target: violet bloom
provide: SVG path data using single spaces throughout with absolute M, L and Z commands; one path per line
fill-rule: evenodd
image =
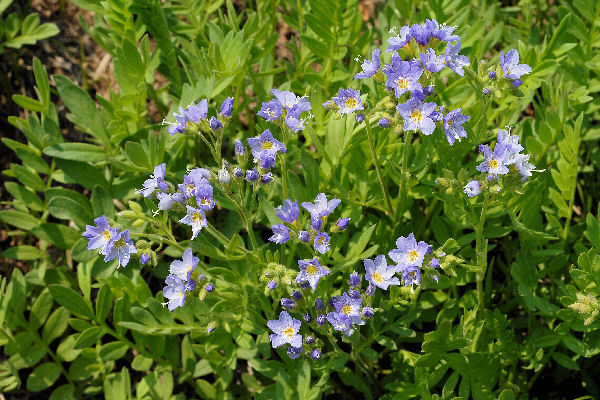
M 324 307 L 324 303 L 322 299 L 320 297 L 315 300 L 315 310 L 319 311 L 323 309 Z
M 498 175 L 506 175 L 509 171 L 507 164 L 510 153 L 506 146 L 496 144 L 493 153 L 490 149 L 488 145 L 480 145 L 479 148 L 480 152 L 484 155 L 484 161 L 475 168 L 479 171 L 488 173 L 488 179 L 498 178 Z
M 405 93 L 409 91 L 421 90 L 422 86 L 418 81 L 423 73 L 423 69 L 419 62 L 405 61 L 401 61 L 397 68 L 392 68 L 387 70 L 387 74 L 386 89 L 394 91 L 396 97 L 399 98 Z
M 336 226 L 340 229 L 338 230 L 344 230 L 347 226 L 349 222 L 350 218 L 341 218 L 336 222 Z
M 212 293 L 214 290 L 214 285 L 212 283 L 208 283 L 210 284 L 206 285 L 204 289 L 209 293 Z
M 204 182 L 197 186 L 195 191 L 197 204 L 199 208 L 206 211 L 213 209 L 216 203 L 213 197 L 213 187 L 205 180 Z
M 273 290 L 276 288 L 278 284 L 274 281 L 272 280 L 267 284 L 267 288 L 272 291 Z
M 129 230 L 125 230 L 112 236 L 110 243 L 106 245 L 105 251 L 104 255 L 105 255 L 104 261 L 107 262 L 116 258 L 118 260 L 118 264 L 117 268 L 122 267 L 126 267 L 131 257 L 130 254 L 137 253 L 137 249 L 132 241 L 130 237 Z
M 168 185 L 164 180 L 166 172 L 166 164 L 162 163 L 154 168 L 153 174 L 144 182 L 143 187 L 139 192 L 143 197 L 151 197 L 155 190 L 164 191 L 168 189 Z
M 287 311 L 282 311 L 279 316 L 279 320 L 268 320 L 267 325 L 274 333 L 269 335 L 269 339 L 273 348 L 276 348 L 288 343 L 293 347 L 298 348 L 302 347 L 302 336 L 298 333 L 301 326 L 301 321 L 292 318 Z
M 177 186 L 186 198 L 195 197 L 196 187 L 202 184 L 209 184 L 208 180 L 211 176 L 210 171 L 204 168 L 196 168 L 191 170 L 188 174 L 184 176 L 184 183 Z
M 271 228 L 273 232 L 273 234 L 268 240 L 273 242 L 277 244 L 281 244 L 285 243 L 289 240 L 290 236 L 290 232 L 286 225 L 281 224 L 277 224 L 275 225 L 271 225 Z
M 531 73 L 532 69 L 529 65 L 525 64 L 519 64 L 519 54 L 517 50 L 511 49 L 505 54 L 500 50 L 500 64 L 505 78 L 515 80 L 519 79 L 523 75 Z
M 189 280 L 200 259 L 194 256 L 191 248 L 187 248 L 184 252 L 182 256 L 182 260 L 174 260 L 170 265 L 169 272 L 184 281 Z
M 185 302 L 185 284 L 181 279 L 174 275 L 168 275 L 165 281 L 167 285 L 163 290 L 163 296 L 170 300 L 166 304 L 169 310 L 172 311 L 177 308 L 183 306 Z
M 411 286 L 411 292 L 413 285 L 419 285 L 421 281 L 421 272 L 418 266 L 408 266 L 403 269 L 402 273 L 402 277 L 405 286 Z
M 432 268 L 436 268 L 440 267 L 441 263 L 440 263 L 439 259 L 435 258 L 432 258 L 430 261 L 430 267 Z
M 231 97 L 227 97 L 222 104 L 220 111 L 220 115 L 221 115 L 228 118 L 232 116 L 233 98 Z
M 436 20 L 432 20 L 426 19 L 425 24 L 428 28 L 430 32 L 432 37 L 441 41 L 450 42 L 460 40 L 460 36 L 452 34 L 456 28 L 456 26 L 450 26 L 443 24 L 440 26 Z
M 515 165 L 520 174 L 522 178 L 521 180 L 524 181 L 530 176 L 532 176 L 531 172 L 533 171 L 542 172 L 536 170 L 534 165 L 529 162 L 530 156 L 529 154 L 519 154 L 516 158 Z
M 353 288 L 359 288 L 361 284 L 361 276 L 355 271 L 353 271 L 349 278 L 349 286 Z
M 444 117 L 443 123 L 443 127 L 448 143 L 452 146 L 457 138 L 460 142 L 460 137 L 467 137 L 467 133 L 462 125 L 468 121 L 471 117 L 462 114 L 462 108 L 458 108 L 451 111 Z
M 176 123 L 169 123 L 168 132 L 172 135 L 185 132 L 185 129 L 188 125 L 188 121 L 184 110 L 180 105 L 179 110 L 179 114 L 173 112 L 173 116 L 176 118 Z
M 386 51 L 389 53 L 392 53 L 408 45 L 412 37 L 411 30 L 409 26 L 401 27 L 398 35 L 390 37 L 387 41 L 389 45 Z
M 246 149 L 242 143 L 240 139 L 235 139 L 234 144 L 234 149 L 235 155 L 239 157 L 244 155 L 246 151 Z
M 280 118 L 283 109 L 281 103 L 276 99 L 270 100 L 272 101 L 262 103 L 261 110 L 257 114 L 263 118 L 267 121 L 272 121 L 277 120 Z
M 427 46 L 431 37 L 431 32 L 430 27 L 425 24 L 413 24 L 410 28 L 411 35 L 419 45 L 423 46 Z
M 303 347 L 299 347 L 289 346 L 287 349 L 287 353 L 291 360 L 292 359 L 296 359 L 300 357 L 303 351 Z
M 198 123 L 201 120 L 205 119 L 207 115 L 208 111 L 208 103 L 206 99 L 202 99 L 197 105 L 192 105 L 194 104 L 189 105 L 185 111 L 185 115 L 188 120 L 194 123 Z
M 215 331 L 217 326 L 216 326 L 215 322 L 211 322 L 207 327 L 207 333 L 209 334 Z
M 332 98 L 332 99 L 339 108 L 338 112 L 340 115 L 349 114 L 358 110 L 364 110 L 360 97 L 360 91 L 349 88 L 350 89 L 344 89 L 340 88 L 337 96 Z
M 478 196 L 481 192 L 481 183 L 477 180 L 472 180 L 464 186 L 464 193 L 469 197 L 473 197 Z
M 307 313 L 304 313 L 302 317 L 304 321 L 308 323 L 312 322 L 312 318 L 311 314 Z
M 186 198 L 182 193 L 178 192 L 170 194 L 163 192 L 157 192 L 157 199 L 159 200 L 158 209 L 161 210 L 168 210 L 172 208 L 174 202 L 182 203 L 183 205 L 186 201 Z
M 351 331 L 352 323 L 352 318 L 348 317 L 347 315 L 332 311 L 332 312 L 328 313 L 326 317 L 329 322 L 336 331 L 346 332 Z
M 385 128 L 389 125 L 390 121 L 386 118 L 384 117 L 380 119 L 379 118 L 378 124 L 380 127 Z
M 197 282 L 192 278 L 188 278 L 190 279 L 186 282 L 185 287 L 186 292 L 192 291 L 196 289 L 197 285 Z
M 298 219 L 299 213 L 299 208 L 298 203 L 295 199 L 293 202 L 289 199 L 286 199 L 282 205 L 277 208 L 276 215 L 283 221 L 287 223 L 292 224 Z
M 110 225 L 106 216 L 102 215 L 94 220 L 94 223 L 98 226 L 86 225 L 86 231 L 81 235 L 89 240 L 88 246 L 88 250 L 96 249 L 100 248 L 99 254 L 104 254 L 107 246 L 118 233 L 118 229 Z
M 265 151 L 285 153 L 286 149 L 283 143 L 275 139 L 268 128 L 258 137 L 253 137 L 248 139 L 248 144 L 250 145 L 252 152 L 254 158 L 258 160 L 261 159 L 261 153 Z
M 220 120 L 213 116 L 210 119 L 209 125 L 212 130 L 215 131 L 216 131 L 222 128 L 223 126 Z
M 399 279 L 393 275 L 398 271 L 397 266 L 388 266 L 385 255 L 378 255 L 374 261 L 367 259 L 363 260 L 366 272 L 365 276 L 367 281 L 376 286 L 382 289 L 387 290 L 390 285 L 399 285 L 400 283 Z
M 246 179 L 250 182 L 255 182 L 259 179 L 259 175 L 257 170 L 255 169 L 257 168 L 252 168 L 254 169 L 248 170 L 246 172 Z
M 262 175 L 261 178 L 261 183 L 266 184 L 270 183 L 273 179 L 273 174 L 270 172 L 267 173 Z
M 143 253 L 140 257 L 140 262 L 143 266 L 144 265 L 150 260 L 150 255 L 147 253 Z
M 319 360 L 321 357 L 321 351 L 318 349 L 313 349 L 310 354 L 310 357 L 315 360 Z
M 260 158 L 258 161 L 259 167 L 263 170 L 268 170 L 274 167 L 276 160 L 276 153 L 274 152 L 265 150 L 260 153 Z
M 354 299 L 345 292 L 340 296 L 332 303 L 337 313 L 350 317 L 350 318 L 357 317 L 360 319 L 360 311 L 362 304 L 362 298 Z
M 323 218 L 318 217 L 314 216 L 311 215 L 310 222 L 311 228 L 315 231 L 320 231 L 323 225 Z
M 462 43 L 458 42 L 454 45 L 448 43 L 446 48 L 445 61 L 448 66 L 456 73 L 460 76 L 464 76 L 463 68 L 469 66 L 470 62 L 466 56 L 458 54 L 461 48 L 461 44 Z
M 310 260 L 298 260 L 300 271 L 295 280 L 296 283 L 308 282 L 313 290 L 316 290 L 316 287 L 320 279 L 330 273 L 329 269 L 326 268 L 320 265 L 318 258 L 315 258 Z
M 281 301 L 281 305 L 285 308 L 290 310 L 294 308 L 296 304 L 294 300 L 287 298 L 282 298 Z
M 195 239 L 202 228 L 207 226 L 208 224 L 204 210 L 200 209 L 196 209 L 186 204 L 187 211 L 187 215 L 177 222 L 184 224 L 190 225 L 192 229 L 192 240 Z
M 437 104 L 431 102 L 425 103 L 415 98 L 412 98 L 405 103 L 397 105 L 397 111 L 404 119 L 405 123 L 403 129 L 405 131 L 421 131 L 423 134 L 428 135 L 432 134 L 435 129 L 435 123 L 431 117 L 432 114 Z
M 426 242 L 422 241 L 417 242 L 412 232 L 406 237 L 402 236 L 397 239 L 396 244 L 397 248 L 389 252 L 389 257 L 401 267 L 414 266 L 420 267 L 423 263 L 423 259 L 429 250 L 430 246 Z
M 371 77 L 375 75 L 379 68 L 380 62 L 381 48 L 377 48 L 372 51 L 371 60 L 364 60 L 361 66 L 362 72 L 357 73 L 354 77 L 354 79 L 362 79 Z
M 505 148 L 508 153 L 508 157 L 506 165 L 509 165 L 515 163 L 518 155 L 524 148 L 519 142 L 519 135 L 510 135 L 510 132 L 504 129 L 499 129 L 497 137 L 497 146 L 499 145 Z
M 282 107 L 287 110 L 291 110 L 295 105 L 299 105 L 300 109 L 303 111 L 308 111 L 312 108 L 309 101 L 305 98 L 296 96 L 293 92 L 287 91 L 281 91 L 277 89 L 271 89 L 270 93 L 271 92 L 279 102 Z
M 236 166 L 233 170 L 233 173 L 234 177 L 239 178 L 243 177 L 244 174 L 241 168 L 237 167 Z
M 310 233 L 307 231 L 306 231 L 302 230 L 304 231 L 299 231 L 298 235 L 298 239 L 303 242 L 308 243 L 310 240 Z
M 444 69 L 446 65 L 445 62 L 445 56 L 443 55 L 437 56 L 434 50 L 430 48 L 424 53 L 420 53 L 419 57 L 423 66 L 431 73 L 435 73 L 439 72 Z
M 374 309 L 370 307 L 364 307 L 361 312 L 361 315 L 366 318 L 370 318 L 373 317 L 374 313 Z
M 285 122 L 288 127 L 292 132 L 296 133 L 305 129 L 306 125 L 305 119 L 300 119 L 300 112 L 297 105 L 286 114 Z
M 326 196 L 323 192 L 317 195 L 314 203 L 304 202 L 300 205 L 304 208 L 313 216 L 317 218 L 321 218 L 327 216 L 340 204 L 341 200 L 335 198 L 329 201 L 328 202 Z
M 327 253 L 330 249 L 329 240 L 330 242 L 330 236 L 323 232 L 318 232 L 316 236 L 315 237 L 313 245 L 314 245 L 315 250 L 322 254 L 323 254 Z

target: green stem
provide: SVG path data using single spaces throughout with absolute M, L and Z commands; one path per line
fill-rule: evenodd
M 413 135 L 412 131 L 405 132 L 401 169 L 401 177 L 399 190 L 399 194 L 400 200 L 398 210 L 398 215 L 401 216 L 403 215 L 404 211 L 406 196 L 406 189 L 408 162 L 408 158 L 409 148 L 411 144 L 412 136 Z
M 365 118 L 365 122 L 370 151 L 373 158 L 380 185 L 382 190 L 391 216 L 393 221 L 395 219 L 393 207 L 390 197 L 383 179 L 383 177 L 379 163 L 375 148 L 373 137 L 371 130 L 369 119 Z
M 484 226 L 488 203 L 488 194 L 486 193 L 483 203 L 479 221 L 475 227 L 476 239 L 476 264 L 478 268 L 476 276 L 478 307 L 478 317 L 483 320 L 485 307 L 485 295 L 483 282 L 486 274 L 487 264 L 487 242 L 484 238 L 483 230 Z

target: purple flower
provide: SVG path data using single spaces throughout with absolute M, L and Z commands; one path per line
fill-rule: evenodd
M 225 185 L 229 185 L 230 183 L 230 175 L 228 171 L 224 165 L 220 171 L 219 169 L 218 175 L 218 179 L 221 184 Z
M 430 95 L 433 94 L 434 90 L 434 86 L 433 85 L 429 85 L 425 87 L 424 87 L 422 91 L 422 92 L 425 97 Z
M 501 50 L 500 55 L 500 64 L 505 78 L 515 80 L 519 79 L 523 75 L 531 73 L 532 69 L 529 65 L 525 64 L 519 64 L 519 54 L 517 50 L 511 49 L 505 55 Z
M 508 174 L 509 170 L 506 165 L 507 165 L 510 154 L 509 149 L 505 146 L 496 144 L 493 153 L 490 149 L 488 145 L 480 145 L 479 148 L 480 152 L 484 155 L 484 161 L 475 168 L 481 172 L 488 172 L 488 179 L 496 178 L 500 175 Z
M 192 291 L 196 289 L 197 285 L 196 281 L 192 278 L 191 278 L 186 282 L 185 286 L 185 290 L 188 291 Z
M 397 105 L 397 111 L 404 119 L 405 123 L 403 129 L 405 131 L 421 131 L 423 134 L 428 135 L 432 134 L 435 129 L 435 123 L 431 117 L 430 117 L 436 107 L 436 103 L 422 103 L 419 99 L 412 98 L 405 103 Z
M 220 115 L 224 116 L 225 117 L 231 117 L 232 113 L 233 102 L 233 98 L 231 97 L 227 97 L 222 104 L 220 111 Z
M 258 137 L 253 137 L 248 139 L 248 142 L 251 148 L 253 156 L 257 160 L 261 159 L 261 153 L 265 151 L 278 152 L 285 153 L 286 149 L 283 143 L 275 139 L 268 128 Z
M 517 88 L 522 85 L 522 80 L 520 79 L 516 79 L 510 82 L 513 87 L 516 88 Z
M 303 318 L 305 322 L 309 323 L 312 322 L 312 318 L 311 314 L 307 313 L 303 314 L 302 318 Z
M 471 117 L 462 114 L 462 108 L 458 108 L 449 112 L 444 118 L 443 127 L 446 137 L 451 147 L 457 138 L 460 142 L 460 137 L 467 137 L 466 131 L 462 125 L 468 121 Z
M 200 209 L 196 209 L 186 204 L 187 214 L 178 222 L 183 224 L 190 225 L 192 229 L 192 240 L 195 239 L 202 228 L 207 226 L 208 224 L 204 210 Z
M 296 105 L 292 110 L 288 111 L 287 116 L 286 114 L 285 122 L 288 127 L 292 132 L 296 133 L 302 130 L 306 127 L 305 119 L 300 119 L 298 110 Z
M 295 199 L 293 203 L 290 199 L 286 199 L 282 205 L 277 208 L 276 215 L 283 221 L 287 223 L 292 224 L 298 219 L 299 213 L 299 208 L 298 203 Z
M 163 192 L 157 192 L 157 199 L 159 200 L 158 209 L 161 210 L 168 210 L 172 208 L 174 202 L 182 203 L 183 205 L 186 201 L 186 198 L 182 193 L 178 192 L 170 194 Z
M 313 242 L 314 247 L 319 253 L 323 254 L 327 253 L 330 249 L 330 247 L 329 243 L 330 239 L 329 235 L 323 232 L 318 232 L 316 236 L 315 235 L 314 244 Z
M 295 359 L 299 358 L 303 351 L 303 348 L 301 347 L 297 347 L 289 346 L 287 349 L 287 353 L 290 358 L 291 359 Z
M 195 168 L 189 172 L 189 174 L 185 175 L 183 184 L 179 184 L 178 187 L 185 197 L 188 198 L 195 196 L 196 187 L 203 184 L 209 184 L 208 180 L 211 176 L 209 171 L 204 168 Z
M 217 327 L 215 323 L 213 322 L 212 322 L 208 325 L 207 329 L 207 333 L 209 334 L 213 332 L 213 331 L 216 330 L 216 326 Z
M 304 202 L 300 205 L 304 208 L 313 216 L 317 218 L 327 217 L 340 203 L 342 201 L 338 199 L 333 199 L 328 202 L 325 193 L 321 193 L 317 195 L 314 203 Z
M 339 108 L 338 112 L 340 115 L 349 114 L 355 111 L 360 110 L 364 110 L 360 96 L 360 91 L 349 88 L 350 89 L 344 89 L 340 88 L 337 96 L 332 98 L 332 99 Z
M 210 284 L 206 285 L 204 289 L 209 293 L 212 293 L 214 290 L 214 285 L 212 283 L 208 283 Z
M 433 49 L 429 48 L 426 52 L 419 55 L 421 62 L 426 69 L 430 72 L 435 73 L 439 72 L 444 69 L 446 65 L 445 62 L 445 55 L 437 56 Z
M 414 285 L 419 285 L 421 281 L 421 273 L 419 267 L 415 266 L 408 266 L 403 269 L 402 273 L 402 277 L 405 286 Z
M 308 243 L 310 240 L 310 233 L 307 231 L 299 231 L 298 235 L 298 239 L 302 241 L 303 242 Z
M 466 56 L 458 54 L 461 48 L 461 43 L 457 42 L 455 45 L 447 44 L 445 57 L 445 61 L 448 66 L 456 73 L 460 76 L 464 76 L 463 68 L 470 65 L 469 59 Z
M 205 180 L 196 187 L 195 191 L 197 204 L 200 209 L 205 210 L 209 210 L 213 209 L 216 203 L 213 197 L 213 187 L 209 184 L 207 180 Z
M 175 308 L 184 306 L 185 300 L 185 292 L 186 292 L 184 283 L 181 279 L 174 275 L 168 275 L 165 281 L 167 285 L 163 290 L 163 296 L 170 300 L 165 304 L 167 304 L 169 311 L 173 311 Z
M 269 320 L 266 325 L 275 333 L 268 335 L 273 348 L 276 348 L 288 343 L 293 347 L 298 348 L 302 348 L 302 336 L 298 333 L 301 326 L 301 321 L 292 318 L 287 311 L 282 311 L 279 316 L 279 320 Z
M 349 222 L 350 218 L 341 218 L 336 222 L 336 226 L 341 230 L 344 230 L 347 226 Z
M 426 242 L 422 241 L 417 242 L 412 232 L 406 237 L 402 236 L 397 239 L 396 244 L 397 248 L 389 252 L 389 257 L 401 267 L 414 266 L 420 267 L 423 263 L 423 259 L 429 250 L 430 246 Z
M 266 120 L 271 121 L 278 120 L 282 113 L 283 107 L 277 99 L 270 100 L 272 101 L 262 103 L 261 110 L 257 114 Z
M 144 182 L 143 187 L 139 192 L 143 197 L 151 197 L 155 190 L 164 191 L 168 189 L 168 185 L 164 180 L 166 172 L 166 164 L 162 163 L 154 168 L 154 172 L 149 179 Z
M 311 224 L 311 228 L 315 231 L 320 231 L 322 227 L 324 220 L 323 222 L 323 218 L 312 216 L 311 215 L 310 224 Z
M 480 194 L 481 192 L 481 185 L 479 181 L 477 180 L 472 180 L 464 186 L 464 193 L 466 193 L 468 197 L 474 197 Z
M 284 109 L 291 110 L 295 105 L 299 105 L 299 108 L 303 111 L 308 111 L 312 108 L 309 101 L 306 98 L 297 96 L 293 93 L 289 91 L 281 91 L 277 89 L 271 89 L 270 93 L 271 92 L 279 102 Z
M 206 118 L 208 111 L 208 103 L 206 99 L 202 99 L 196 106 L 192 104 L 188 106 L 184 112 L 185 117 L 190 121 L 194 123 L 198 123 L 201 120 Z
M 185 129 L 188 123 L 187 119 L 185 115 L 184 109 L 180 106 L 179 109 L 179 113 L 181 114 L 173 113 L 173 115 L 177 122 L 175 123 L 169 123 L 170 127 L 169 125 L 168 131 L 170 135 L 173 135 L 177 133 L 181 133 L 185 132 Z
M 354 79 L 362 79 L 372 77 L 378 71 L 380 63 L 380 59 L 381 49 L 377 48 L 372 51 L 371 60 L 365 60 L 362 64 L 362 72 L 357 73 L 354 77 Z
M 81 235 L 89 240 L 88 246 L 88 250 L 96 249 L 100 248 L 99 254 L 105 254 L 105 251 L 108 244 L 112 242 L 113 237 L 118 236 L 118 229 L 110 226 L 107 218 L 104 214 L 94 220 L 94 223 L 98 226 L 86 225 L 86 231 Z
M 376 290 L 376 286 L 372 284 L 369 284 L 365 292 L 366 295 L 370 297 L 373 297 L 375 294 Z
M 318 349 L 313 349 L 310 354 L 310 357 L 315 360 L 317 360 L 321 358 L 321 351 Z
M 233 171 L 233 173 L 234 177 L 239 178 L 241 178 L 244 174 L 241 168 L 237 167 L 235 167 Z
M 351 318 L 354 317 L 360 317 L 360 310 L 362 303 L 362 298 L 354 299 L 347 294 L 348 293 L 343 293 L 343 295 L 338 297 L 333 303 L 333 305 L 337 313 L 344 315 Z
M 198 257 L 194 257 L 191 248 L 187 248 L 184 252 L 182 256 L 182 260 L 176 260 L 171 263 L 169 270 L 170 274 L 174 275 L 184 281 L 189 280 L 200 259 Z
M 223 126 L 220 120 L 213 116 L 210 119 L 209 125 L 212 130 L 215 131 L 216 131 L 222 128 Z
M 435 258 L 432 258 L 430 261 L 430 267 L 433 268 L 437 268 L 441 266 L 439 259 Z
M 254 169 L 248 170 L 246 172 L 246 179 L 250 182 L 254 182 L 258 180 L 259 179 L 259 175 L 257 170 L 255 169 L 257 168 L 252 168 Z
M 383 117 L 378 122 L 379 126 L 383 128 L 385 128 L 389 125 L 390 121 L 387 118 Z
M 125 230 L 112 236 L 110 243 L 106 245 L 104 254 L 105 256 L 104 261 L 107 262 L 117 258 L 119 264 L 118 264 L 117 268 L 122 267 L 126 267 L 130 259 L 130 255 L 138 252 L 130 237 L 129 230 Z
M 244 155 L 246 151 L 246 149 L 242 143 L 240 139 L 235 139 L 234 144 L 234 149 L 235 155 L 239 157 Z
M 527 177 L 532 176 L 531 171 L 536 171 L 534 165 L 529 162 L 530 155 L 526 154 L 517 155 L 515 164 L 519 172 L 522 177 L 521 181 L 526 181 Z
M 150 255 L 147 253 L 143 253 L 140 257 L 140 262 L 143 266 L 144 265 L 150 260 Z
M 519 142 L 519 135 L 510 135 L 510 132 L 504 129 L 499 129 L 497 137 L 497 146 L 499 145 L 506 148 L 508 153 L 508 157 L 506 165 L 509 165 L 515 163 L 518 155 L 524 148 Z
M 448 42 L 460 40 L 460 37 L 457 35 L 452 35 L 453 31 L 457 28 L 454 26 L 448 26 L 444 24 L 441 27 L 436 20 L 432 20 L 426 19 L 425 25 L 426 25 L 431 33 L 432 37 L 442 41 Z
M 403 26 L 400 30 L 399 34 L 397 36 L 393 36 L 388 39 L 388 44 L 390 45 L 386 50 L 388 53 L 392 53 L 400 49 L 405 47 L 410 41 L 412 37 L 411 30 L 409 26 Z
M 396 68 L 393 67 L 386 70 L 387 78 L 386 85 L 386 89 L 394 91 L 396 97 L 398 98 L 408 91 L 422 90 L 422 86 L 418 81 L 423 73 L 423 69 L 418 61 L 401 61 Z
M 352 289 L 351 288 L 348 292 L 351 298 L 354 299 L 360 299 L 362 296 L 360 292 L 356 290 Z
M 359 288 L 361 284 L 361 276 L 355 271 L 353 271 L 349 278 L 349 286 L 353 288 Z
M 277 244 L 281 244 L 285 243 L 289 240 L 290 234 L 290 232 L 286 225 L 281 224 L 277 224 L 275 225 L 271 225 L 271 228 L 273 232 L 273 236 L 271 236 L 268 240 L 273 242 Z
M 302 299 L 303 297 L 302 293 L 296 290 L 293 290 L 291 295 L 294 300 L 298 301 Z
M 294 301 L 294 300 L 287 298 L 282 298 L 281 301 L 281 305 L 285 308 L 290 310 L 294 308 L 296 304 Z
M 319 311 L 323 309 L 324 307 L 324 303 L 322 299 L 320 297 L 315 300 L 315 310 Z
M 338 331 L 345 332 L 351 330 L 352 324 L 352 319 L 348 315 L 332 311 L 332 312 L 328 313 L 326 318 L 335 330 Z
M 388 266 L 385 255 L 378 255 L 374 261 L 367 259 L 363 260 L 366 272 L 365 276 L 367 281 L 376 286 L 382 289 L 387 290 L 390 285 L 399 285 L 400 283 L 399 279 L 393 275 L 398 271 L 397 266 Z
M 329 269 L 323 267 L 319 264 L 318 257 L 310 260 L 298 260 L 300 271 L 295 280 L 296 283 L 308 282 L 313 290 L 316 290 L 316 287 L 320 279 L 330 273 Z
M 361 310 L 361 315 L 366 318 L 370 318 L 373 317 L 374 313 L 374 312 L 373 308 L 369 307 L 363 307 L 362 312 Z
M 482 91 L 482 92 L 484 95 L 488 95 L 489 93 L 489 88 L 484 88 Z
M 495 71 L 489 71 L 488 75 L 490 79 L 496 79 L 497 75 Z
M 429 26 L 425 24 L 415 24 L 410 27 L 410 31 L 412 36 L 419 45 L 423 46 L 427 46 L 429 42 L 431 35 L 431 31 Z
M 276 153 L 271 151 L 262 151 L 260 154 L 260 159 L 258 160 L 259 166 L 262 170 L 268 170 L 274 167 L 276 160 Z
M 277 287 L 277 282 L 276 282 L 272 280 L 267 284 L 267 288 L 272 291 L 273 290 Z
M 270 183 L 273 179 L 273 174 L 270 172 L 267 173 L 262 175 L 261 178 L 261 183 L 266 184 Z
M 316 323 L 321 326 L 323 326 L 326 322 L 326 316 L 322 314 L 318 314 L 316 319 Z
M 355 118 L 357 122 L 358 123 L 362 123 L 364 120 L 364 115 L 362 114 L 358 114 L 358 116 L 357 114 Z

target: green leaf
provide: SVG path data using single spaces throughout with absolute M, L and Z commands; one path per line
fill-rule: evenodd
M 108 314 L 112 306 L 112 293 L 108 284 L 104 284 L 100 289 L 97 296 L 96 301 L 96 319 L 100 322 L 104 320 Z
M 73 246 L 81 237 L 80 233 L 64 225 L 53 223 L 46 223 L 35 227 L 31 230 L 34 235 L 41 239 L 53 244 L 60 249 L 67 250 L 71 249 Z
M 54 284 L 49 286 L 50 291 L 55 300 L 73 314 L 77 316 L 89 319 L 94 319 L 94 315 L 90 305 L 74 290 L 65 286 Z
M 31 309 L 29 320 L 29 324 L 33 329 L 37 329 L 42 326 L 49 314 L 52 308 L 53 304 L 52 296 L 50 294 L 47 290 L 44 290 L 38 297 L 35 301 Z
M 308 399 L 308 394 L 310 390 L 311 372 L 310 363 L 306 360 L 304 360 L 302 366 L 298 371 L 297 382 L 297 391 L 299 399 Z
M 98 354 L 103 360 L 108 361 L 113 361 L 119 359 L 123 357 L 127 351 L 129 347 L 126 343 L 118 341 L 114 341 L 116 342 L 111 342 L 104 345 L 99 350 Z
M 41 191 L 45 189 L 46 185 L 43 181 L 38 174 L 33 172 L 27 168 L 21 165 L 15 164 L 11 164 L 10 172 L 12 172 L 15 178 L 19 180 L 22 184 L 36 191 Z
M 49 399 L 50 400 L 68 400 L 75 399 L 74 390 L 75 392 L 75 387 L 71 384 L 64 384 L 55 389 L 52 393 Z
M 588 238 L 592 244 L 595 248 L 600 250 L 600 224 L 596 218 L 592 214 L 588 214 L 586 218 L 586 222 L 587 228 Z
M 89 163 L 107 160 L 107 154 L 106 150 L 98 146 L 85 143 L 70 142 L 72 143 L 62 143 L 47 147 L 43 150 L 44 154 L 52 157 L 70 160 L 81 161 Z
M 47 320 L 43 327 L 42 334 L 42 338 L 45 344 L 49 344 L 56 338 L 61 336 L 68 327 L 68 321 L 69 313 L 64 307 L 59 307 L 53 312 Z
M 55 363 L 48 362 L 38 365 L 31 374 L 27 377 L 27 389 L 33 392 L 38 392 L 45 389 L 49 387 L 57 380 L 61 373 L 61 367 Z
M 138 354 L 133 360 L 131 364 L 132 369 L 136 370 L 137 371 L 148 371 L 151 367 L 153 363 L 153 359 L 145 356 L 141 354 Z
M 55 159 L 56 165 L 62 170 L 65 175 L 72 180 L 72 183 L 77 183 L 91 190 L 98 184 L 108 191 L 109 190 L 109 186 L 104 175 L 104 168 L 100 168 L 94 167 L 86 163 L 77 161 L 61 159 Z
M 92 204 L 94 217 L 95 216 L 105 215 L 108 218 L 113 218 L 115 213 L 115 207 L 112 199 L 105 189 L 100 186 L 95 186 L 92 192 L 91 202 Z
M 146 170 L 152 170 L 153 166 L 150 165 L 146 152 L 141 144 L 137 142 L 131 142 L 129 141 L 125 143 L 125 154 L 130 161 L 135 165 Z
M 95 343 L 103 337 L 105 333 L 103 328 L 99 326 L 92 326 L 81 333 L 77 338 L 73 346 L 74 349 L 78 350 L 83 349 Z
M 553 352 L 555 353 L 552 353 L 552 358 L 559 364 L 564 367 L 568 369 L 575 370 L 580 370 L 580 368 L 576 362 L 566 355 L 562 353 L 557 352 Z
M 83 207 L 79 202 L 72 198 L 58 196 L 51 199 L 47 205 L 51 215 L 59 219 L 71 220 L 80 227 L 85 227 L 85 225 L 91 223 L 93 219 L 93 216 L 88 201 L 87 207 Z
M 41 250 L 35 247 L 27 245 L 18 246 L 12 247 L 2 252 L 2 257 L 20 260 L 34 260 L 40 258 L 43 254 Z
M 0 212 L 0 220 L 8 224 L 24 230 L 30 230 L 38 225 L 39 223 L 38 219 L 27 213 L 22 211 L 12 210 L 4 210 Z
M 44 204 L 42 200 L 32 191 L 21 185 L 15 182 L 6 182 L 5 186 L 9 193 L 17 200 L 21 202 L 25 205 L 30 209 L 36 211 L 42 211 L 44 208 Z
M 46 108 L 43 104 L 29 97 L 21 95 L 12 95 L 12 99 L 16 104 L 25 109 L 36 112 L 45 112 Z

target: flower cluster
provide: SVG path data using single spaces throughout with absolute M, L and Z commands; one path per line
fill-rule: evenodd
M 304 97 L 298 97 L 293 92 L 287 91 L 283 91 L 276 89 L 271 89 L 271 93 L 275 98 L 267 102 L 263 102 L 261 108 L 258 114 L 267 121 L 284 121 L 288 128 L 295 133 L 302 130 L 306 127 L 306 121 L 309 117 L 302 119 L 300 113 L 310 111 L 312 107 L 308 99 Z
M 105 256 L 104 261 L 107 262 L 116 258 L 118 262 L 117 268 L 122 267 L 126 267 L 130 260 L 132 254 L 137 253 L 137 249 L 130 237 L 129 230 L 118 231 L 119 229 L 110 225 L 109 221 L 104 214 L 94 220 L 96 226 L 86 225 L 86 231 L 81 235 L 89 240 L 88 250 L 99 249 L 99 253 Z
M 165 282 L 167 286 L 163 290 L 164 297 L 170 301 L 162 305 L 167 305 L 169 312 L 183 306 L 186 299 L 186 293 L 196 291 L 198 287 L 198 283 L 202 282 L 206 277 L 196 272 L 196 267 L 200 260 L 198 257 L 194 257 L 191 248 L 187 248 L 182 255 L 182 260 L 176 260 L 171 263 L 169 270 L 170 274 L 166 278 Z M 203 299 L 206 295 L 214 290 L 214 285 L 209 282 L 200 292 L 199 299 Z
M 184 108 L 179 106 L 179 114 L 173 112 L 176 122 L 172 123 L 162 122 L 169 125 L 168 132 L 172 135 L 179 133 L 215 132 L 220 130 L 231 118 L 233 105 L 233 98 L 229 97 L 222 103 L 220 111 L 216 117 L 212 116 L 208 119 L 208 113 L 209 109 L 207 99 L 200 100 L 195 106 L 193 103 Z
M 521 175 L 521 181 L 525 181 L 530 176 L 532 176 L 532 171 L 541 172 L 536 170 L 534 165 L 529 162 L 530 155 L 521 153 L 524 148 L 519 142 L 519 137 L 516 135 L 510 135 L 510 132 L 504 129 L 499 129 L 497 137 L 497 142 L 492 150 L 488 145 L 479 145 L 479 151 L 484 155 L 484 161 L 479 164 L 476 169 L 487 174 L 487 181 L 493 180 L 499 180 L 499 175 L 508 175 L 511 171 L 510 166 L 513 166 L 512 171 Z M 483 189 L 487 187 L 486 180 L 471 180 L 464 188 L 464 192 L 470 197 L 474 197 L 480 194 Z

